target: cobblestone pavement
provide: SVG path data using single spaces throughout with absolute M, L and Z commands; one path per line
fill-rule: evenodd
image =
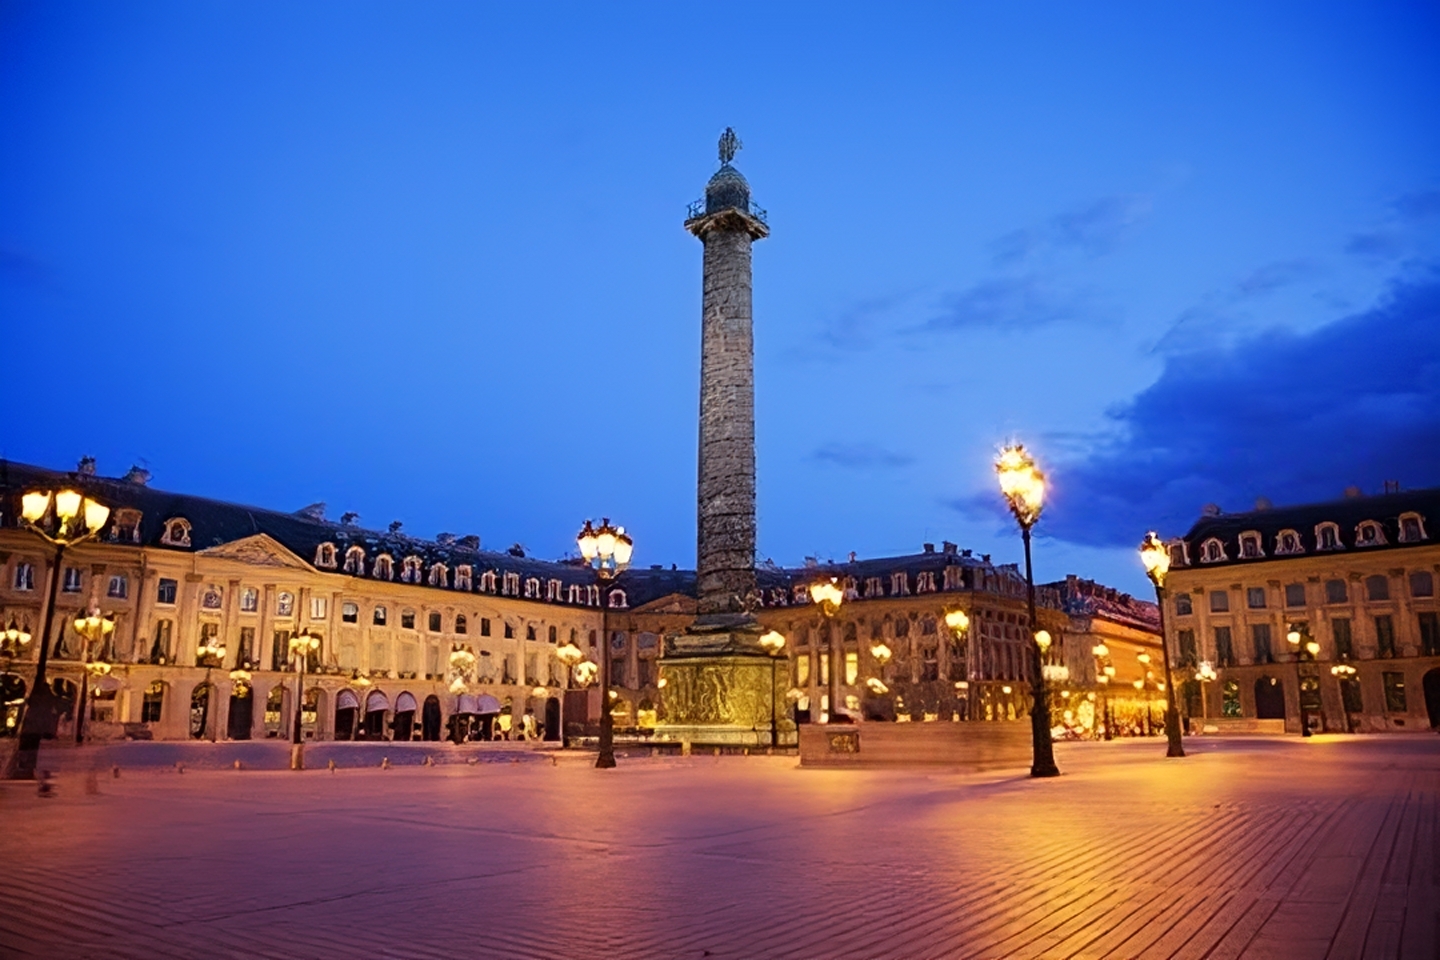
M 48 957 L 438 957 L 836 958 L 1027 957 L 1437 957 L 1437 795 L 1440 791 L 1440 736 L 1416 736 L 1191 742 L 1185 760 L 1165 760 L 1163 741 L 1058 745 L 1059 780 L 936 772 L 800 770 L 790 758 L 703 757 L 630 760 L 614 771 L 595 771 L 580 754 L 539 762 L 305 771 L 128 771 L 90 783 L 80 771 L 60 774 L 55 798 L 40 799 L 34 785 L 0 784 L 0 955 Z

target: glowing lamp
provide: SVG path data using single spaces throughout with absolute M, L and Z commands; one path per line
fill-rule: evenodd
M 843 602 L 844 596 L 843 592 L 838 586 L 835 577 L 827 581 L 823 581 L 810 585 L 809 590 L 812 602 L 822 605 L 828 614 L 839 607 Z
M 614 560 L 618 567 L 624 568 L 629 565 L 633 551 L 633 540 L 624 533 L 624 527 L 617 529 L 613 551 Z
M 536 698 L 544 698 L 548 696 L 549 692 L 547 688 L 542 686 L 536 686 L 531 692 L 532 696 Z
M 880 679 L 871 677 L 866 680 L 866 686 L 872 693 L 878 696 L 887 693 L 889 689 L 887 685 L 883 683 Z
M 882 642 L 878 641 L 871 645 L 870 650 L 872 657 L 878 663 L 883 665 L 889 662 L 892 657 L 892 652 L 890 648 Z
M 32 523 L 36 523 L 43 518 L 48 511 L 51 499 L 51 493 L 42 491 L 24 494 L 22 498 L 22 515 L 24 519 Z
M 449 687 L 450 692 L 454 694 L 462 694 L 466 691 L 467 686 L 463 678 L 457 676 L 452 682 Z
M 583 557 L 587 562 L 593 560 L 598 554 L 597 537 L 591 521 L 586 520 L 583 528 L 577 538 L 577 543 Z
M 1164 545 L 1159 539 L 1155 531 L 1150 531 L 1146 536 L 1139 548 L 1142 561 L 1145 567 L 1147 575 L 1158 588 L 1163 588 L 1165 579 L 1170 565 L 1170 556 Z
M 597 533 L 596 538 L 596 554 L 603 559 L 609 559 L 615 555 L 617 540 L 615 532 L 606 521 Z
M 582 660 L 584 655 L 580 648 L 572 641 L 568 641 L 563 645 L 558 647 L 555 653 L 556 658 L 564 665 L 572 668 Z
M 1035 633 L 1035 641 L 1042 653 L 1047 652 L 1052 643 L 1052 638 L 1048 631 L 1042 629 Z
M 1301 643 L 1302 636 L 1301 632 L 1297 629 L 1293 627 L 1287 631 L 1286 636 L 1287 641 L 1291 644 L 1297 646 Z
M 1313 657 L 1318 655 L 1320 651 L 1320 644 L 1313 639 L 1308 641 L 1305 645 L 1307 652 Z
M 776 631 L 771 630 L 762 635 L 759 639 L 759 643 L 766 652 L 772 656 L 778 655 L 784 648 L 786 644 L 786 639 L 783 634 Z
M 1142 690 L 1144 686 L 1144 679 L 1138 679 L 1133 682 L 1133 686 L 1138 690 Z
M 1103 668 L 1104 675 L 1108 677 L 1115 677 L 1117 670 L 1113 665 L 1108 665 Z
M 1109 648 L 1102 642 L 1096 644 L 1092 649 L 1092 654 L 1097 657 L 1103 658 L 1109 655 Z
M 968 681 L 955 681 L 955 688 L 959 691 L 968 691 L 970 685 Z
M 1033 525 L 1041 513 L 1045 492 L 1045 478 L 1035 461 L 1022 445 L 1017 443 L 1004 447 L 994 463 L 1002 494 L 1019 522 L 1026 527 Z
M 967 613 L 963 610 L 955 610 L 946 613 L 944 619 L 946 625 L 952 630 L 956 632 L 961 632 L 968 629 L 970 621 Z
M 83 499 L 80 493 L 69 489 L 58 492 L 55 496 L 55 507 L 57 516 L 63 521 L 68 523 L 79 515 Z
M 86 530 L 97 532 L 103 527 L 110 513 L 110 508 L 96 501 L 86 498 L 83 505 Z
M 1008 695 L 1012 693 L 1012 687 L 1009 685 L 1003 685 L 1001 689 L 1004 694 Z

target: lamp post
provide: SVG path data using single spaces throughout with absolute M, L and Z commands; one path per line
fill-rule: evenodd
M 1350 712 L 1346 704 L 1346 683 L 1352 681 L 1357 672 L 1356 668 L 1347 663 L 1337 663 L 1330 668 L 1330 672 L 1336 679 L 1340 694 L 1342 711 L 1346 719 L 1347 731 L 1354 733 L 1350 720 Z
M 565 724 L 565 702 L 568 692 L 571 687 L 574 668 L 584 659 L 584 655 L 580 648 L 571 640 L 567 640 L 565 644 L 558 647 L 555 651 L 555 656 L 564 669 L 564 676 L 561 690 L 559 720 L 562 749 L 568 748 L 568 735 Z
M 818 605 L 827 624 L 830 642 L 828 654 L 829 662 L 829 677 L 828 692 L 829 706 L 827 722 L 839 722 L 840 673 L 843 668 L 843 658 L 839 656 L 840 641 L 832 621 L 843 604 L 844 594 L 834 577 L 810 585 L 809 590 L 812 602 Z
M 762 635 L 759 640 L 760 645 L 771 658 L 772 666 L 772 681 L 770 694 L 771 720 L 770 746 L 772 750 L 778 747 L 778 713 L 776 708 L 777 690 L 777 672 L 778 660 L 783 653 L 786 645 L 786 637 L 777 631 L 771 630 Z
M 1207 660 L 1200 663 L 1194 678 L 1200 685 L 1202 709 L 1202 733 L 1206 721 L 1208 721 L 1208 703 L 1204 685 L 1217 679 L 1218 675 L 1210 662 Z
M 115 628 L 114 616 L 105 616 L 100 613 L 98 606 L 92 604 L 87 613 L 76 618 L 73 623 L 74 630 L 83 640 L 83 656 L 84 672 L 82 676 L 82 685 L 75 718 L 75 743 L 83 744 L 83 733 L 87 710 L 90 678 L 94 677 L 97 682 L 111 672 L 111 666 L 104 658 L 104 643 Z M 91 660 L 92 646 L 100 643 L 99 658 Z
M 1101 724 L 1104 728 L 1103 739 L 1107 741 L 1112 740 L 1112 734 L 1108 708 L 1109 700 L 1108 693 L 1110 677 L 1104 670 L 1109 653 L 1108 646 L 1102 641 L 1092 647 L 1092 654 L 1096 662 L 1096 680 L 1101 692 Z
M 304 678 L 309 654 L 318 649 L 321 640 L 306 628 L 302 632 L 289 640 L 289 652 L 295 666 L 297 676 L 292 735 L 291 770 L 304 770 L 303 756 L 302 723 Z
M 957 639 L 965 642 L 965 678 L 956 682 L 957 693 L 963 695 L 965 704 L 965 720 L 974 718 L 973 695 L 970 682 L 974 677 L 973 663 L 974 657 L 968 637 L 970 619 L 966 611 L 958 609 L 946 612 L 944 616 L 944 623 L 955 635 Z
M 612 526 L 608 518 L 602 518 L 602 523 L 597 529 L 588 518 L 577 537 L 577 545 L 586 564 L 592 568 L 600 582 L 601 628 L 600 671 L 601 686 L 600 695 L 601 709 L 596 768 L 607 769 L 616 767 L 613 743 L 613 716 L 611 712 L 610 657 L 608 630 L 608 610 L 611 584 L 629 565 L 633 551 L 633 541 L 625 532 L 623 527 Z
M 1148 533 L 1139 548 L 1143 564 L 1156 592 L 1165 679 L 1164 688 L 1167 700 L 1164 726 L 1167 739 L 1167 757 L 1183 758 L 1185 754 L 1182 743 L 1165 620 L 1165 594 L 1164 585 L 1170 562 L 1169 553 L 1154 531 Z
M 63 489 L 57 492 L 38 491 L 22 495 L 21 523 L 55 548 L 51 577 L 42 619 L 39 652 L 32 686 L 23 709 L 17 748 L 6 771 L 6 779 L 35 779 L 40 741 L 47 725 L 41 713 L 51 714 L 51 693 L 45 684 L 57 587 L 63 573 L 62 562 L 66 549 L 97 537 L 111 513 L 109 507 L 72 489 Z
M 1300 689 L 1304 679 L 1299 663 L 1308 660 L 1312 662 L 1316 660 L 1320 651 L 1320 643 L 1308 635 L 1308 625 L 1304 623 L 1293 623 L 1288 626 L 1286 636 L 1287 642 L 1291 645 L 1297 665 L 1296 672 L 1297 692 L 1304 693 Z M 1311 737 L 1312 733 L 1309 723 L 1309 711 L 1304 704 L 1304 697 L 1301 696 L 1300 719 L 1302 730 L 1302 737 Z
M 1031 551 L 1031 530 L 1041 515 L 1045 490 L 1045 478 L 1035 461 L 1021 444 L 1013 444 L 1002 450 L 995 464 L 1001 492 L 1021 529 L 1024 548 L 1028 613 L 1032 642 L 1029 646 L 1032 702 L 1031 715 L 1033 757 L 1031 771 L 1031 777 L 1052 777 L 1060 774 L 1054 760 L 1048 701 L 1042 669 L 1042 650 L 1037 620 Z

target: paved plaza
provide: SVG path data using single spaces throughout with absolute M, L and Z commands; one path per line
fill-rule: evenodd
M 614 771 L 595 771 L 583 755 L 519 754 L 489 762 L 307 770 L 133 769 L 87 782 L 80 752 L 65 758 L 54 798 L 40 799 L 33 784 L 0 784 L 0 955 L 47 957 L 504 958 L 1436 957 L 1440 894 L 1436 879 L 1440 736 L 1191 741 L 1187 760 L 1165 760 L 1161 740 L 1057 745 L 1064 777 L 1040 782 L 1008 774 L 798 769 L 792 757 L 631 758 Z

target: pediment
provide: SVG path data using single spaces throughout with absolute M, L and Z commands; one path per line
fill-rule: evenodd
M 310 565 L 268 534 L 261 533 L 198 551 L 198 555 L 211 558 L 231 560 L 249 565 L 306 570 L 311 569 Z
M 656 599 L 640 606 L 631 608 L 631 613 L 666 613 L 695 615 L 697 611 L 697 602 L 695 598 L 683 593 L 673 593 Z

